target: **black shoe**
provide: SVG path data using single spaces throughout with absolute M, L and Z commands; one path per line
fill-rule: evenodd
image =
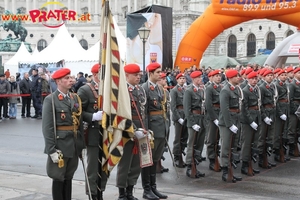
M 262 168 L 271 169 L 272 166 L 271 165 L 269 161 L 267 167 L 263 167 L 263 162 L 264 161 L 260 160 L 259 159 L 258 166 Z M 275 166 L 276 166 L 276 165 L 275 164 Z
M 192 168 L 191 165 L 188 165 L 187 167 L 186 174 L 188 177 L 195 178 L 205 177 L 205 173 L 202 173 L 196 169 L 196 173 L 195 177 L 191 177 L 191 175 L 192 169 L 190 168 Z
M 152 185 L 152 192 L 160 199 L 167 199 L 168 197 L 168 196 L 161 193 L 156 189 L 156 185 L 154 188 Z
M 242 181 L 242 177 L 241 177 L 234 175 L 233 174 L 233 178 L 237 181 Z
M 159 197 L 154 194 L 151 189 L 144 189 L 143 196 L 144 199 L 153 200 L 159 200 Z
M 216 170 L 215 169 L 215 159 L 210 159 L 209 169 L 214 171 L 219 172 L 221 171 L 221 168 L 220 168 Z
M 36 118 L 38 119 L 42 119 L 42 115 L 40 115 Z
M 280 159 L 280 155 L 279 154 L 275 154 L 274 159 L 275 161 L 280 162 L 281 162 Z M 287 162 L 286 161 L 286 159 L 284 159 L 283 163 Z
M 242 174 L 248 175 L 248 163 L 247 162 L 243 162 L 242 164 L 241 171 Z
M 38 118 L 38 115 L 33 115 L 35 116 L 31 116 L 31 118 Z
M 28 115 L 25 117 L 30 118 L 33 116 Z
M 21 115 L 21 118 L 25 118 L 25 116 L 23 115 Z
M 268 164 L 272 167 L 276 167 L 278 165 L 274 162 L 268 161 Z
M 222 175 L 222 180 L 226 182 L 230 181 L 228 180 L 228 167 L 222 167 L 223 174 Z M 236 183 L 236 180 L 233 176 L 232 180 L 230 180 L 232 183 Z
M 186 165 L 182 160 L 182 163 L 180 163 L 179 159 L 175 159 L 174 162 L 176 167 L 179 168 L 185 168 L 186 166 Z
M 125 188 L 119 188 L 119 195 L 118 200 L 127 200 Z
M 255 174 L 259 174 L 260 172 L 260 170 L 258 169 L 253 169 L 255 168 L 252 169 Z
M 286 161 L 290 161 L 292 159 L 290 157 L 286 155 L 287 156 L 284 156 Z
M 127 187 L 126 190 L 127 200 L 139 200 L 133 196 L 133 187 L 135 186 L 131 185 Z

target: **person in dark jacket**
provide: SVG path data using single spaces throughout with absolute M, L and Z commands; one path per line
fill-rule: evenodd
M 31 80 L 29 78 L 29 73 L 27 72 L 24 73 L 24 78 L 21 80 L 19 85 L 21 94 L 22 94 L 22 102 L 21 117 L 24 118 L 25 118 L 25 108 L 26 110 L 26 117 L 31 117 L 30 113 L 31 101 L 31 88 L 30 90 Z
M 79 72 L 78 74 L 78 78 L 74 86 L 75 90 L 76 93 L 80 87 L 84 85 L 87 81 L 85 77 L 82 75 L 84 75 L 83 72 Z

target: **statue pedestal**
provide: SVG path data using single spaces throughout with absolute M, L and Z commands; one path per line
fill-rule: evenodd
M 22 43 L 18 40 L 8 39 L 3 39 L 5 40 L 0 40 L 0 52 L 17 52 L 21 44 Z M 32 52 L 31 45 L 30 43 L 26 42 L 24 42 L 25 45 L 27 49 L 30 53 Z

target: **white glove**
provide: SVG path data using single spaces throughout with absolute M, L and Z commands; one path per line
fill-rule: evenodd
M 271 125 L 272 120 L 268 117 L 266 117 L 265 119 L 264 117 L 264 122 L 269 125 Z
M 216 126 L 218 126 L 219 121 L 220 120 L 216 119 L 213 121 Z
M 143 134 L 145 133 L 141 130 L 138 130 L 134 132 L 135 137 L 138 139 L 138 140 L 143 138 L 147 136 L 147 134 Z
M 51 154 L 50 153 L 51 160 L 52 158 L 53 163 L 58 163 L 59 159 L 58 156 L 60 152 L 61 154 L 61 151 L 59 150 L 55 150 L 57 151 Z
M 287 117 L 285 114 L 283 114 L 279 117 L 284 121 L 286 121 Z
M 228 128 L 235 134 L 237 134 L 238 128 L 234 125 L 232 125 L 232 126 Z
M 181 117 L 179 120 L 178 118 L 178 124 L 179 122 L 182 126 L 184 122 L 184 121 Z
M 98 121 L 102 120 L 102 117 L 103 111 L 98 111 L 97 113 L 93 113 L 92 121 Z
M 253 122 L 249 125 L 255 130 L 257 130 L 258 126 L 255 122 Z
M 192 126 L 193 129 L 198 132 L 201 127 L 198 125 L 196 124 Z

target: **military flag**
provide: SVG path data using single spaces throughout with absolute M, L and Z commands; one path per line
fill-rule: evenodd
M 115 33 L 114 24 L 111 12 L 109 8 L 109 1 L 102 0 L 102 22 L 101 20 L 102 27 L 102 47 L 100 52 L 101 56 L 100 85 L 99 93 L 100 101 L 100 105 L 103 111 L 102 125 L 103 129 L 103 147 L 102 168 L 108 175 L 120 160 L 123 154 L 123 148 L 125 144 L 133 135 L 133 128 L 131 118 L 131 105 L 126 82 L 124 69 L 120 62 L 120 57 L 117 38 Z

